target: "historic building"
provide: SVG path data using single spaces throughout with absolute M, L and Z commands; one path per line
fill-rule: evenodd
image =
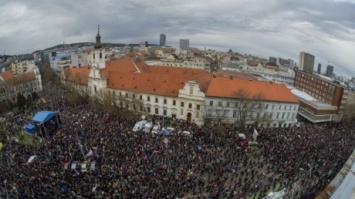
M 265 82 L 237 79 L 233 79 L 212 74 L 209 71 L 189 68 L 168 67 L 148 65 L 141 61 L 135 61 L 128 56 L 122 59 L 116 60 L 105 61 L 104 50 L 100 42 L 100 36 L 98 32 L 96 39 L 95 49 L 92 53 L 93 60 L 90 66 L 75 68 L 69 68 L 63 72 L 62 79 L 62 83 L 71 85 L 74 89 L 79 90 L 82 94 L 102 100 L 109 100 L 118 107 L 124 108 L 140 112 L 144 114 L 161 115 L 174 118 L 186 120 L 200 125 L 204 124 L 206 119 L 221 123 L 234 123 L 242 118 L 235 116 L 239 109 L 235 108 L 231 104 L 244 101 L 249 106 L 255 106 L 262 107 L 258 113 L 254 112 L 248 115 L 246 125 L 252 125 L 258 120 L 258 125 L 281 127 L 291 126 L 297 122 L 296 115 L 298 108 L 298 101 L 284 85 Z M 216 110 L 214 113 L 210 110 L 215 105 L 209 101 L 215 101 L 217 107 L 221 107 L 218 101 L 222 101 L 225 112 L 223 118 L 216 116 Z M 242 89 L 248 91 L 246 95 L 237 95 L 233 96 L 232 93 L 237 93 Z
M 15 75 L 11 72 L 13 71 L 8 71 L 1 73 L 0 74 L 0 102 L 11 101 L 15 103 L 17 99 L 17 95 L 20 93 L 21 94 L 28 99 L 32 96 L 31 94 L 40 92 L 42 89 L 42 85 L 41 76 L 38 67 L 34 67 L 33 70 L 23 73 L 19 75 Z

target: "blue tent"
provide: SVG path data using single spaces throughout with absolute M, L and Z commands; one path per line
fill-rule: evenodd
M 32 135 L 35 133 L 35 126 L 31 124 L 30 124 L 26 126 L 26 132 Z
M 33 122 L 36 123 L 43 123 L 49 120 L 55 116 L 56 114 L 56 112 L 48 111 L 40 111 L 39 113 L 38 111 L 32 119 Z

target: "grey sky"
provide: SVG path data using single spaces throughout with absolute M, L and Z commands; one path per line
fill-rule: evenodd
M 97 25 L 100 24 L 101 30 L 102 42 L 137 43 L 145 41 L 158 44 L 160 32 L 167 35 L 167 45 L 177 45 L 179 38 L 189 38 L 191 46 L 212 48 L 226 51 L 230 49 L 243 53 L 258 55 L 266 58 L 270 56 L 290 58 L 298 62 L 299 51 L 306 51 L 316 56 L 315 67 L 320 62 L 324 71 L 329 61 L 335 68 L 335 72 L 346 77 L 355 76 L 355 0 L 270 0 L 266 1 L 258 0 L 192 0 L 125 0 L 74 0 L 1 0 L 0 5 L 0 54 L 5 51 L 9 54 L 27 53 L 53 46 L 64 42 L 68 43 L 94 41 L 97 30 Z

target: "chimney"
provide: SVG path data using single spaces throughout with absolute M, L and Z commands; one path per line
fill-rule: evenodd
M 233 76 L 230 76 L 230 79 L 233 80 Z

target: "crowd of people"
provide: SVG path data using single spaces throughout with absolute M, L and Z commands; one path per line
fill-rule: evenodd
M 62 101 L 60 114 L 62 123 L 53 135 L 37 139 L 38 143 L 32 145 L 16 144 L 9 137 L 30 122 L 35 112 L 30 112 L 15 119 L 2 130 L 0 140 L 4 145 L 0 152 L 0 184 L 8 196 L 16 198 L 207 198 L 262 198 L 271 190 L 277 190 L 281 188 L 290 189 L 298 182 L 303 187 L 292 197 L 297 198 L 313 198 L 334 178 L 354 149 L 354 134 L 350 127 L 342 123 L 306 124 L 299 127 L 258 129 L 257 145 L 246 147 L 238 146 L 238 134 L 233 131 L 215 131 L 211 128 L 201 127 L 184 122 L 176 127 L 170 135 L 162 135 L 140 132 L 133 132 L 132 128 L 137 121 L 118 116 L 113 116 L 92 108 L 87 104 L 74 105 Z M 182 129 L 190 131 L 192 135 L 178 134 Z

